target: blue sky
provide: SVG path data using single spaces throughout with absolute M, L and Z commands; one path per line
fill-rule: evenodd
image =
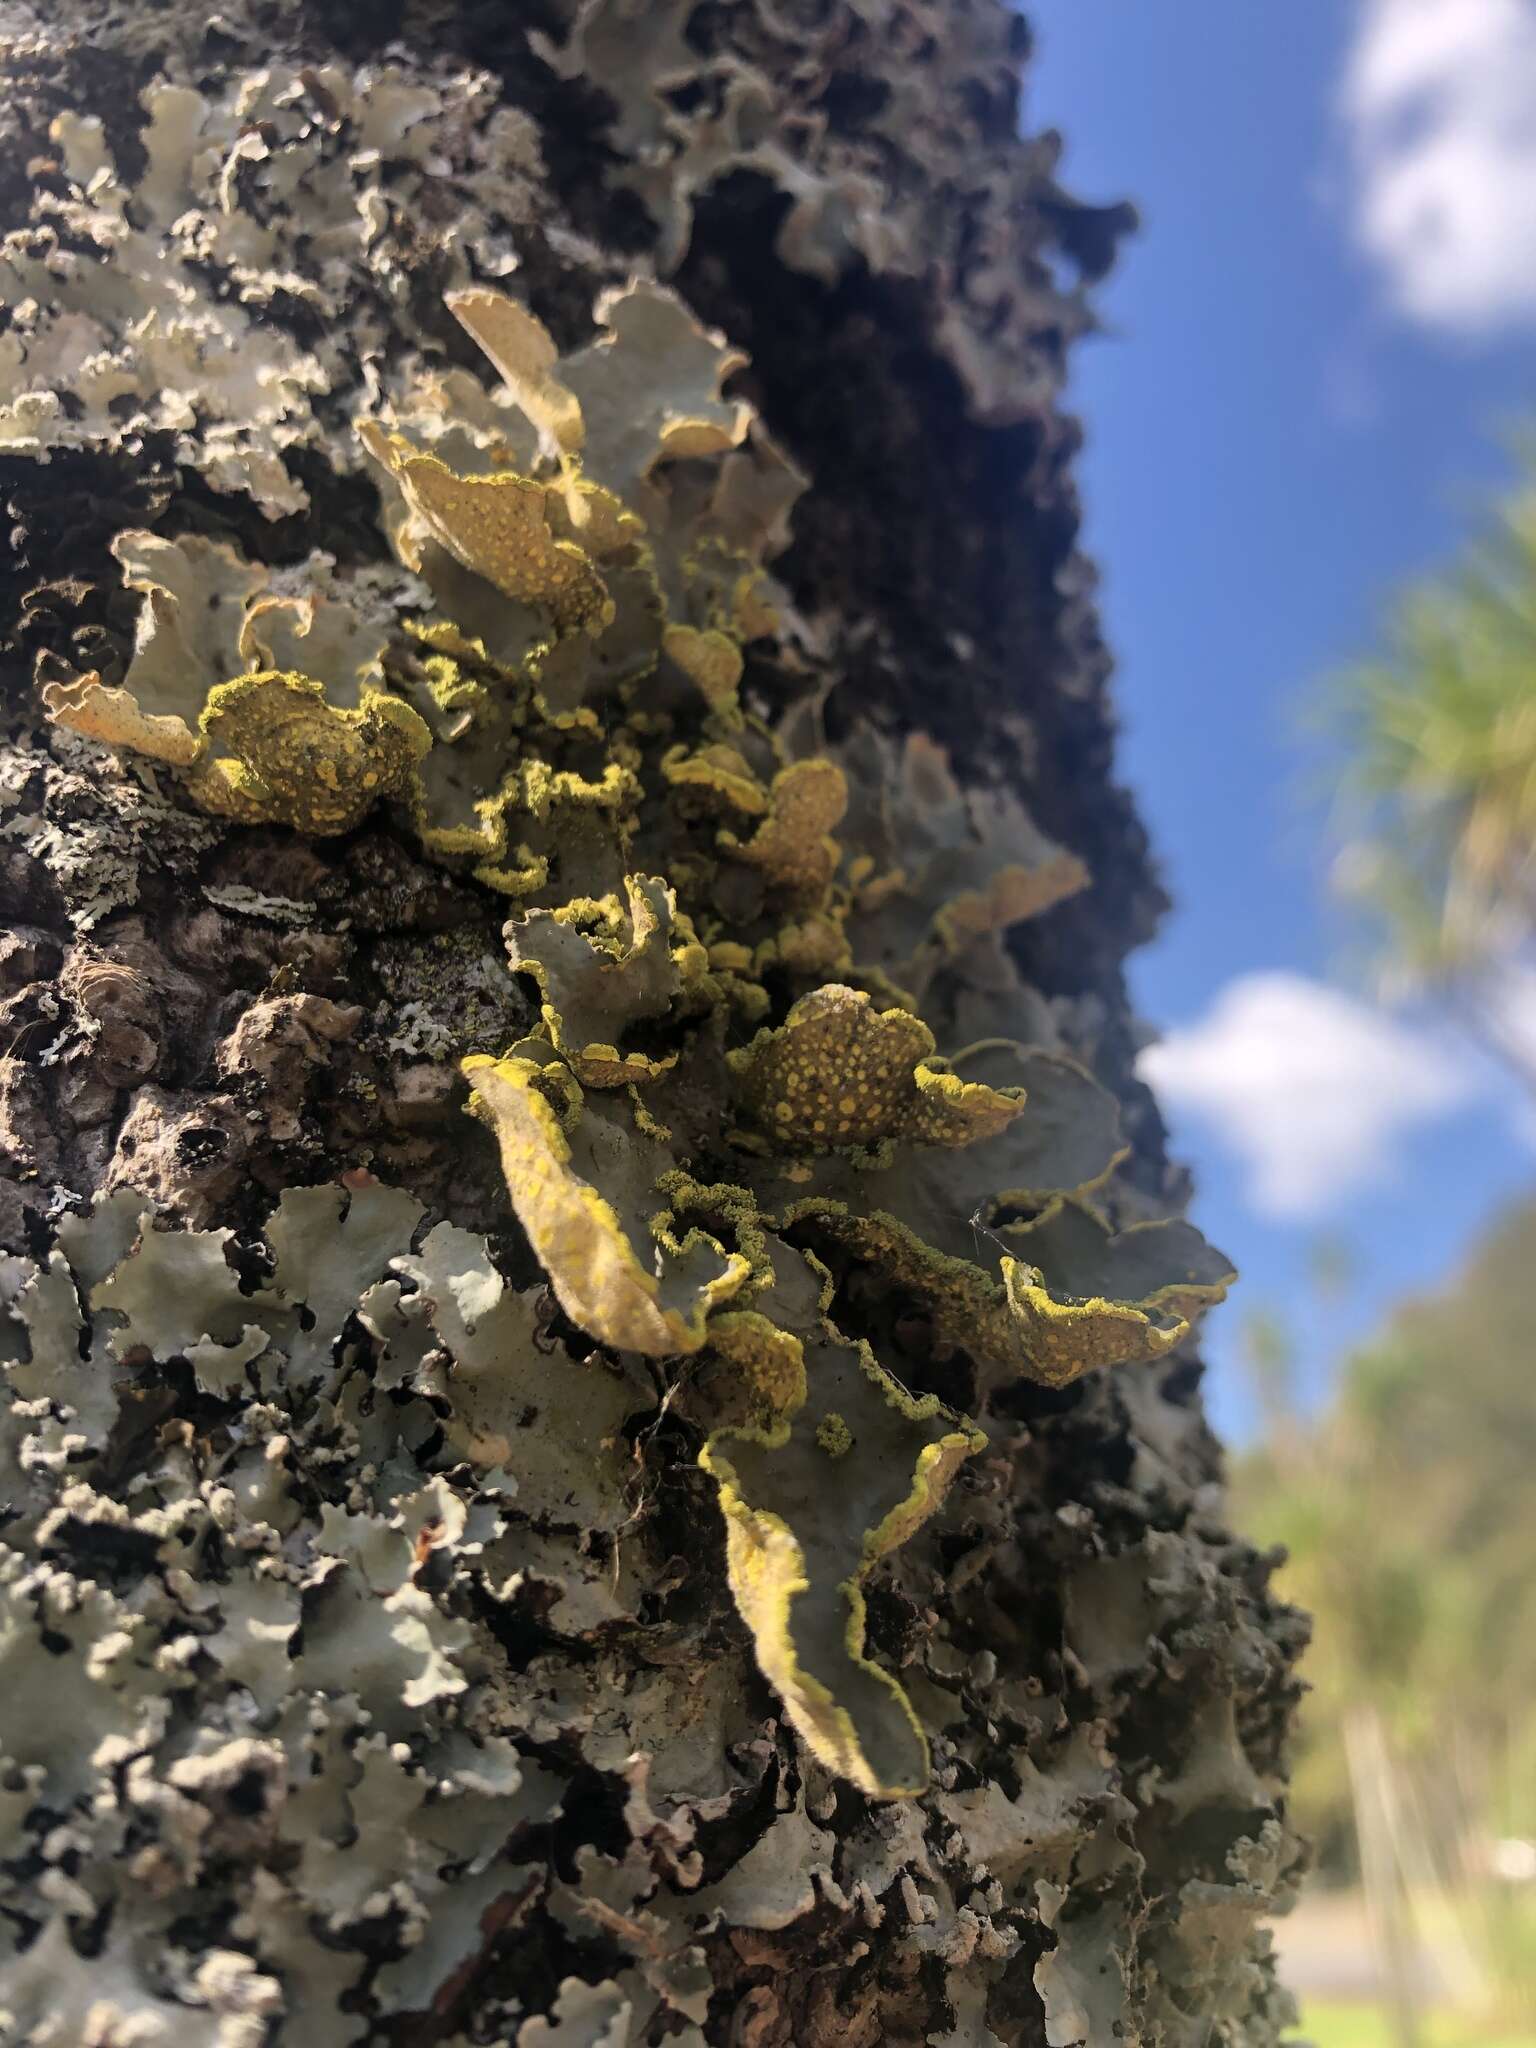
M 1086 198 L 1134 198 L 1145 222 L 1097 303 L 1108 333 L 1079 347 L 1069 397 L 1088 430 L 1079 475 L 1109 638 L 1119 657 L 1120 772 L 1139 800 L 1177 904 L 1159 939 L 1130 963 L 1137 1007 L 1168 1039 L 1147 1064 L 1164 1098 L 1178 1152 L 1198 1173 L 1197 1221 L 1244 1269 L 1243 1302 L 1288 1310 L 1303 1342 L 1302 1383 L 1315 1399 L 1343 1347 L 1395 1298 L 1448 1276 L 1484 1220 L 1536 1178 L 1528 1108 L 1448 1034 L 1376 1011 L 1344 921 L 1329 900 L 1321 802 L 1332 766 L 1299 731 L 1301 706 L 1319 676 L 1372 646 L 1386 600 L 1403 579 L 1447 561 L 1508 469 L 1499 434 L 1536 404 L 1536 13 L 1526 0 L 1351 0 L 1287 7 L 1240 0 L 1039 0 L 1025 8 L 1038 36 L 1025 119 L 1065 134 L 1064 183 Z M 1219 1427 L 1241 1437 L 1254 1423 L 1231 1306 L 1210 1326 L 1211 1402 Z M 1311 1283 L 1314 1246 L 1325 1235 L 1347 1242 L 1356 1277 L 1346 1297 L 1322 1307 Z

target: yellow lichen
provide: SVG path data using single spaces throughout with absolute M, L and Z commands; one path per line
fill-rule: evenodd
M 718 714 L 736 710 L 738 689 L 744 666 L 739 642 L 718 628 L 699 629 L 689 625 L 674 624 L 667 627 L 663 642 L 665 654 L 698 688 L 708 707 Z
M 621 1048 L 620 1041 L 634 1024 L 661 1019 L 707 971 L 707 960 L 688 919 L 678 916 L 675 893 L 659 877 L 625 876 L 625 904 L 615 895 L 592 901 L 575 901 L 553 911 L 532 910 L 512 919 L 504 929 L 512 965 L 533 974 L 540 986 L 544 1022 L 553 1042 L 587 1086 L 612 1087 L 655 1079 L 675 1062 L 676 1051 L 654 1055 Z
M 322 685 L 308 676 L 257 671 L 214 687 L 200 722 L 209 747 L 189 778 L 188 789 L 200 806 L 243 823 L 280 823 L 318 836 L 342 833 L 356 826 L 377 799 L 403 791 L 412 770 L 432 745 L 429 730 L 409 705 L 382 693 L 366 695 L 356 710 L 330 705 Z
M 751 1045 L 729 1055 L 741 1099 L 752 1122 L 787 1149 L 809 1151 L 875 1145 L 888 1137 L 945 1146 L 966 1145 L 995 1135 L 1024 1109 L 1024 1091 L 964 1082 L 936 1062 L 934 1036 L 921 1020 L 902 1010 L 874 1011 L 867 993 L 831 983 L 799 999 L 779 1028 L 760 1032 Z
M 721 833 L 722 842 L 736 858 L 760 871 L 770 886 L 797 901 L 814 902 L 824 893 L 840 861 L 841 850 L 830 834 L 845 814 L 848 798 L 847 782 L 840 767 L 829 759 L 812 758 L 784 768 L 774 777 L 769 796 L 769 813 L 751 839 L 742 844 L 728 831 Z
M 753 1403 L 763 1406 L 774 1416 L 790 1413 L 803 1404 L 806 1392 L 804 1346 L 792 1332 L 780 1330 L 765 1316 L 753 1310 L 725 1311 L 712 1319 L 709 1331 L 709 1344 L 731 1367 Z
M 642 1199 L 665 1168 L 645 1155 L 655 1141 L 626 1144 L 621 1126 L 594 1120 L 590 1107 L 579 1112 L 569 1132 L 546 1097 L 537 1061 L 513 1055 L 498 1060 L 473 1055 L 462 1063 L 472 1087 L 469 1109 L 492 1129 L 498 1143 L 506 1185 L 524 1231 L 568 1317 L 591 1335 L 615 1348 L 661 1357 L 692 1353 L 704 1342 L 708 1313 L 738 1292 L 750 1273 L 748 1260 L 691 1231 L 678 1256 L 662 1261 L 608 1198 L 621 1178 L 636 1186 Z
M 433 538 L 461 564 L 510 597 L 545 611 L 559 630 L 598 633 L 613 620 L 614 610 L 598 567 L 585 548 L 551 533 L 549 514 L 550 486 L 512 472 L 472 476 L 459 475 L 435 455 L 422 453 L 401 435 L 388 433 L 375 421 L 364 421 L 358 429 L 368 451 L 398 483 L 416 520 L 399 531 L 402 556 L 414 569 L 423 567 L 423 541 Z
M 849 971 L 852 961 L 842 915 L 814 911 L 802 919 L 789 921 L 757 949 L 753 963 L 755 972 L 761 976 L 774 966 L 781 966 L 803 980 L 817 982 Z
M 725 1427 L 710 1436 L 699 1461 L 717 1482 L 727 1528 L 727 1575 L 764 1673 L 776 1687 L 800 1736 L 823 1763 L 876 1798 L 910 1797 L 927 1786 L 929 1749 L 918 1717 L 898 1681 L 866 1655 L 863 1581 L 878 1560 L 904 1541 L 937 1509 L 956 1471 L 985 1441 L 980 1432 L 928 1395 L 916 1400 L 880 1367 L 867 1345 L 848 1344 L 806 1296 L 806 1268 L 763 1299 L 763 1310 L 793 1324 L 804 1351 L 805 1399 L 766 1424 Z M 838 1457 L 837 1486 L 826 1485 L 827 1457 Z
M 765 815 L 771 806 L 769 792 L 737 749 L 717 741 L 695 750 L 680 745 L 672 748 L 662 757 L 661 770 L 668 784 L 711 808 L 730 810 L 747 817 Z
M 845 1457 L 854 1448 L 854 1437 L 844 1417 L 834 1412 L 829 1412 L 822 1419 L 817 1428 L 816 1439 L 819 1448 L 835 1459 Z

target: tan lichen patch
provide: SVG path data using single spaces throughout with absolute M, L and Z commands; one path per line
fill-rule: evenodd
M 625 876 L 625 900 L 576 901 L 552 911 L 534 910 L 514 918 L 503 928 L 512 965 L 536 976 L 543 997 L 542 1014 L 552 1040 L 587 1086 L 610 1087 L 651 1080 L 674 1063 L 676 1052 L 656 1055 L 620 1048 L 627 1033 L 635 1024 L 662 1019 L 707 970 L 707 960 L 687 918 L 679 918 L 674 891 L 658 877 Z
M 116 535 L 110 548 L 122 567 L 124 585 L 142 596 L 133 653 L 120 687 L 106 688 L 92 675 L 44 689 L 44 702 L 52 717 L 92 738 L 144 752 L 185 767 L 200 753 L 199 723 L 209 688 L 251 666 L 240 643 L 247 605 L 267 587 L 268 574 L 261 566 L 244 561 L 232 547 L 192 534 L 173 541 L 136 528 Z
M 816 1152 L 875 1145 L 888 1138 L 945 1146 L 967 1145 L 997 1134 L 1023 1111 L 1024 1091 L 965 1082 L 936 1062 L 934 1036 L 920 1019 L 903 1010 L 875 1011 L 866 992 L 831 983 L 799 999 L 779 1028 L 761 1031 L 751 1045 L 729 1055 L 743 1107 L 755 1125 L 789 1150 Z
M 420 452 L 403 436 L 388 432 L 375 421 L 363 421 L 358 429 L 368 451 L 401 488 L 414 519 L 396 531 L 402 557 L 413 569 L 422 567 L 424 540 L 433 538 L 464 566 L 508 596 L 547 612 L 558 630 L 599 632 L 613 620 L 613 607 L 598 567 L 586 549 L 571 540 L 556 538 L 550 526 L 550 486 L 516 473 L 461 475 L 436 456 Z
M 474 1055 L 462 1064 L 473 1089 L 469 1110 L 489 1126 L 498 1141 L 506 1184 L 519 1219 L 566 1315 L 602 1343 L 659 1357 L 691 1353 L 703 1344 L 708 1313 L 737 1293 L 750 1274 L 749 1262 L 693 1230 L 672 1253 L 659 1247 L 641 1213 L 654 1198 L 657 1180 L 675 1164 L 652 1139 L 582 1103 L 579 1086 L 571 1079 L 577 1109 L 568 1131 L 541 1086 L 542 1069 L 534 1059 L 514 1054 L 500 1060 Z
M 1084 865 L 1070 854 L 1050 856 L 1033 867 L 1012 863 L 996 870 L 981 888 L 961 890 L 942 905 L 932 921 L 934 934 L 944 952 L 952 955 L 977 938 L 1040 915 L 1087 886 L 1090 878 Z
M 409 705 L 382 693 L 367 694 L 357 709 L 339 708 L 328 703 L 323 685 L 304 675 L 261 672 L 237 677 L 212 689 L 201 722 L 209 749 L 189 779 L 189 791 L 203 808 L 245 823 L 278 823 L 323 836 L 351 830 L 379 798 L 401 792 L 432 741 L 429 731 Z
M 197 758 L 203 744 L 198 734 L 187 727 L 180 715 L 146 713 L 130 689 L 104 685 L 94 670 L 68 680 L 45 683 L 40 693 L 44 706 L 52 720 L 86 737 L 114 747 L 123 747 L 178 767 L 190 766 Z
M 497 369 L 519 407 L 560 454 L 578 454 L 585 436 L 579 400 L 557 377 L 559 350 L 541 321 L 505 294 L 482 286 L 448 293 L 444 302 Z

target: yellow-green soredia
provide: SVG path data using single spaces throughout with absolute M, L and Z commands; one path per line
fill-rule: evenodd
M 873 1568 L 939 1508 L 956 1473 L 987 1441 L 981 1424 L 908 1387 L 861 1337 L 847 1276 L 866 1272 L 983 1410 L 995 1390 L 1021 1377 L 1060 1387 L 1092 1368 L 1153 1358 L 1180 1340 L 1231 1275 L 1187 1223 L 1138 1222 L 1116 1186 L 1124 1148 L 1114 1098 L 1060 1049 L 991 1036 L 942 1046 L 928 1017 L 988 1012 L 952 988 L 1010 986 L 1001 935 L 1086 885 L 1083 863 L 1039 833 L 1011 793 L 962 788 L 937 740 L 856 725 L 831 750 L 811 739 L 817 716 L 766 718 L 753 664 L 782 681 L 807 665 L 766 562 L 786 544 L 799 477 L 728 382 L 745 361 L 661 285 L 636 281 L 601 298 L 594 340 L 564 356 L 528 309 L 484 284 L 451 292 L 448 307 L 503 381 L 419 365 L 359 425 L 395 567 L 341 568 L 327 558 L 273 572 L 208 539 L 122 533 L 115 549 L 142 616 L 124 673 L 55 676 L 44 701 L 59 724 L 160 762 L 203 810 L 239 823 L 345 834 L 382 801 L 410 821 L 426 853 L 507 897 L 506 959 L 538 1003 L 539 1034 L 464 1062 L 472 1112 L 495 1138 L 512 1207 L 565 1318 L 598 1345 L 716 1403 L 699 1460 L 719 1488 L 732 1594 L 791 1723 L 821 1762 L 879 1798 L 923 1791 L 929 1750 L 917 1703 L 866 1649 L 864 1586 Z M 472 1466 L 494 1468 L 522 1426 L 495 1336 L 530 1313 L 476 1279 L 486 1322 L 465 1321 L 440 1405 L 446 1442 Z M 453 1295 L 452 1243 L 434 1236 L 417 1285 Z

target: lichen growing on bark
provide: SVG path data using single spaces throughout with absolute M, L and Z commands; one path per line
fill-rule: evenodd
M 1100 673 L 1059 477 L 1061 344 L 1086 317 L 1050 248 L 1094 270 L 1111 221 L 1071 206 L 1014 120 L 1015 33 L 989 0 L 542 8 L 540 25 L 410 0 L 388 50 L 368 13 L 72 4 L 11 34 L 0 144 L 20 223 L 0 253 L 15 303 L 0 343 L 0 455 L 16 537 L 0 649 L 16 681 L 0 767 L 0 856 L 20 917 L 0 952 L 0 1664 L 0 2040 L 285 2048 L 359 2041 L 991 2045 L 1274 2040 L 1285 2011 L 1256 1929 L 1294 1873 L 1280 1759 L 1296 1625 L 1267 1597 L 1264 1562 L 1225 1535 L 1185 1338 L 1230 1275 L 1175 1208 L 1151 1110 L 1130 1085 L 1118 960 L 1148 886 L 1104 762 Z

